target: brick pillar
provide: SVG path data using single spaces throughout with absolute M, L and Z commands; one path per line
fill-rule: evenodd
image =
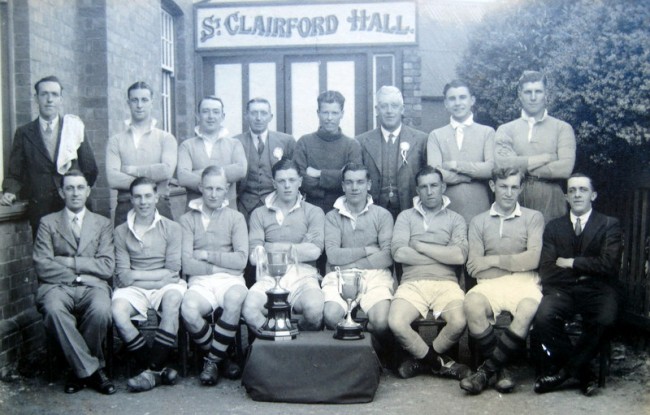
M 405 48 L 403 52 L 402 77 L 403 93 L 405 105 L 404 118 L 404 123 L 417 129 L 422 123 L 422 109 L 421 86 L 421 59 L 417 48 Z

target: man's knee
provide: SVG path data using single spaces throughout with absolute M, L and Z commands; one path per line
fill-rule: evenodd
M 521 300 L 517 306 L 516 312 L 514 318 L 523 321 L 527 321 L 531 322 L 537 313 L 540 302 L 530 298 L 525 299 Z
M 111 313 L 115 324 L 118 330 L 127 327 L 132 326 L 131 320 L 132 312 L 131 314 L 132 307 L 128 301 L 122 300 L 116 300 L 112 302 L 111 309 Z
M 202 319 L 202 316 L 200 312 L 200 305 L 198 299 L 193 296 L 195 295 L 186 295 L 182 300 L 180 309 L 182 318 L 189 323 L 196 322 L 200 319 Z
M 324 307 L 323 316 L 326 327 L 330 329 L 334 329 L 339 321 L 345 316 L 345 310 L 337 302 L 329 301 L 324 303 Z
M 183 298 L 183 294 L 176 290 L 170 290 L 165 293 L 162 299 L 161 305 L 162 307 L 162 315 L 174 314 L 178 314 L 182 303 Z
M 223 306 L 224 310 L 231 311 L 241 311 L 242 308 L 247 296 L 247 289 L 242 286 L 236 286 L 229 289 L 224 296 L 224 302 Z
M 263 309 L 266 298 L 262 295 L 257 292 L 250 291 L 243 303 L 242 309 L 242 313 L 244 317 L 247 321 L 252 321 L 261 314 L 263 314 Z

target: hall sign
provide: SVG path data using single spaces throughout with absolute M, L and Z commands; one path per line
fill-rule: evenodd
M 197 6 L 195 10 L 196 44 L 198 50 L 209 49 L 253 48 L 299 46 L 371 45 L 392 44 L 415 44 L 417 22 L 415 1 L 383 1 L 381 2 L 327 3 L 306 4 L 302 3 L 270 5 L 250 4 Z

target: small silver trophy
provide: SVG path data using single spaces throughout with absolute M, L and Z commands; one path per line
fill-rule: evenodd
M 337 324 L 336 331 L 333 337 L 340 340 L 356 340 L 364 338 L 361 325 L 353 321 L 351 315 L 352 307 L 352 303 L 357 301 L 363 291 L 362 282 L 363 271 L 356 269 L 341 270 L 339 267 L 334 267 L 337 274 L 339 292 L 341 296 L 347 303 L 346 318 Z

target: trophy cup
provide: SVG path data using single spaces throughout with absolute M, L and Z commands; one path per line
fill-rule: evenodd
M 266 322 L 258 331 L 257 336 L 262 339 L 279 341 L 295 339 L 298 333 L 298 329 L 292 326 L 290 306 L 287 300 L 289 292 L 280 286 L 280 280 L 287 272 L 293 263 L 295 272 L 298 272 L 297 256 L 294 249 L 293 245 L 289 252 L 268 252 L 264 253 L 264 249 L 260 247 L 256 253 L 258 260 L 257 269 L 258 281 L 263 272 L 275 279 L 275 286 L 266 292 L 267 296 L 267 302 L 264 307 L 268 310 Z
M 341 296 L 347 303 L 347 307 L 346 318 L 337 324 L 336 331 L 333 337 L 340 340 L 356 340 L 364 338 L 361 325 L 353 321 L 351 316 L 352 306 L 352 302 L 357 300 L 362 292 L 362 271 L 353 269 L 346 270 L 342 270 L 338 267 L 335 267 L 338 279 L 339 292 Z

